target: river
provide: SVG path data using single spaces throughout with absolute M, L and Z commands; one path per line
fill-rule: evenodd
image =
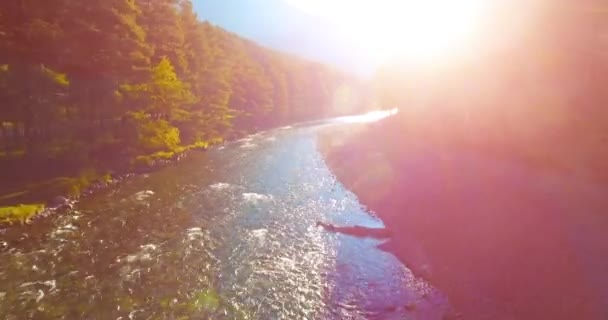
M 132 178 L 112 189 L 98 193 L 81 201 L 68 213 L 45 218 L 31 226 L 11 228 L 0 232 L 0 319 L 430 319 L 442 319 L 448 308 L 447 299 L 427 283 L 417 278 L 394 256 L 376 248 L 382 241 L 332 233 L 316 226 L 318 221 L 347 226 L 382 227 L 382 222 L 364 209 L 354 195 L 343 187 L 330 172 L 316 148 L 315 132 L 323 125 L 341 125 L 366 118 L 343 118 L 322 124 L 287 127 L 259 133 L 208 151 L 193 154 L 183 161 L 150 174 Z

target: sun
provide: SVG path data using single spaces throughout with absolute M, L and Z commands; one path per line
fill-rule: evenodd
M 295 7 L 331 22 L 343 36 L 348 38 L 354 43 L 376 64 L 381 64 L 393 59 L 406 59 L 419 63 L 436 62 L 472 45 L 474 34 L 478 31 L 484 6 L 487 0 L 286 0 Z

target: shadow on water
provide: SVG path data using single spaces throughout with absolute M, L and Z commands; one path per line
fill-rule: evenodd
M 0 253 L 0 319 L 137 319 L 160 318 L 270 319 L 440 319 L 447 306 L 445 298 L 423 281 L 415 278 L 395 257 L 376 248 L 381 240 L 359 238 L 328 232 L 316 224 L 320 221 L 346 226 L 382 227 L 382 222 L 367 213 L 354 196 L 343 187 L 328 170 L 316 149 L 313 127 L 279 129 L 251 136 L 205 153 L 197 154 L 175 166 L 135 178 L 104 194 L 98 194 L 83 201 L 71 213 L 50 218 L 32 227 L 11 229 L 0 235 L 4 246 Z

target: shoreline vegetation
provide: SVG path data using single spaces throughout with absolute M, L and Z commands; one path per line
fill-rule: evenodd
M 121 179 L 125 173 L 146 170 L 159 164 L 176 160 L 191 150 L 201 149 L 257 131 L 293 123 L 361 112 L 366 106 L 360 79 L 325 65 L 269 49 L 199 19 L 190 0 L 92 0 L 88 2 L 49 0 L 41 4 L 25 1 L 7 2 L 0 6 L 0 165 L 0 220 L 21 222 L 29 220 L 38 210 L 38 204 L 51 202 L 57 196 L 77 196 Z
M 608 202 L 603 195 L 608 188 L 598 189 L 592 180 L 585 180 L 567 171 L 541 170 L 534 164 L 473 149 L 446 145 L 418 137 L 403 136 L 402 120 L 398 115 L 370 124 L 329 127 L 318 133 L 318 147 L 328 166 L 340 181 L 357 196 L 362 204 L 384 221 L 390 239 L 379 248 L 392 253 L 417 276 L 425 279 L 444 292 L 463 319 L 601 319 L 603 290 L 600 279 L 603 275 L 601 258 L 606 251 L 604 230 L 607 223 L 602 212 Z
M 49 180 L 28 182 L 16 189 L 25 191 L 14 192 L 0 196 L 0 204 L 13 203 L 19 203 L 14 205 L 0 205 L 0 227 L 15 224 L 28 224 L 37 219 L 71 207 L 74 203 L 82 198 L 115 186 L 125 180 L 140 174 L 149 173 L 182 160 L 194 151 L 204 151 L 213 145 L 205 144 L 196 144 L 184 147 L 174 152 L 160 152 L 145 156 L 139 156 L 133 160 L 128 170 L 111 173 L 100 174 L 93 168 L 87 169 L 74 176 L 53 178 Z M 222 143 L 218 141 L 215 145 Z

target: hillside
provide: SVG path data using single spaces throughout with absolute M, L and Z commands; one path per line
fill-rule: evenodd
M 136 0 L 87 1 L 51 0 L 43 3 L 36 1 L 3 2 L 0 6 L 0 101 L 0 181 L 0 202 L 7 203 L 28 199 L 23 193 L 34 187 L 23 183 L 76 176 L 88 181 L 112 172 L 147 167 L 156 162 L 170 159 L 189 149 L 201 148 L 260 129 L 328 116 L 352 113 L 362 106 L 356 96 L 358 81 L 353 77 L 321 64 L 271 50 L 198 19 L 189 0 Z M 69 192 L 78 193 L 79 187 Z

